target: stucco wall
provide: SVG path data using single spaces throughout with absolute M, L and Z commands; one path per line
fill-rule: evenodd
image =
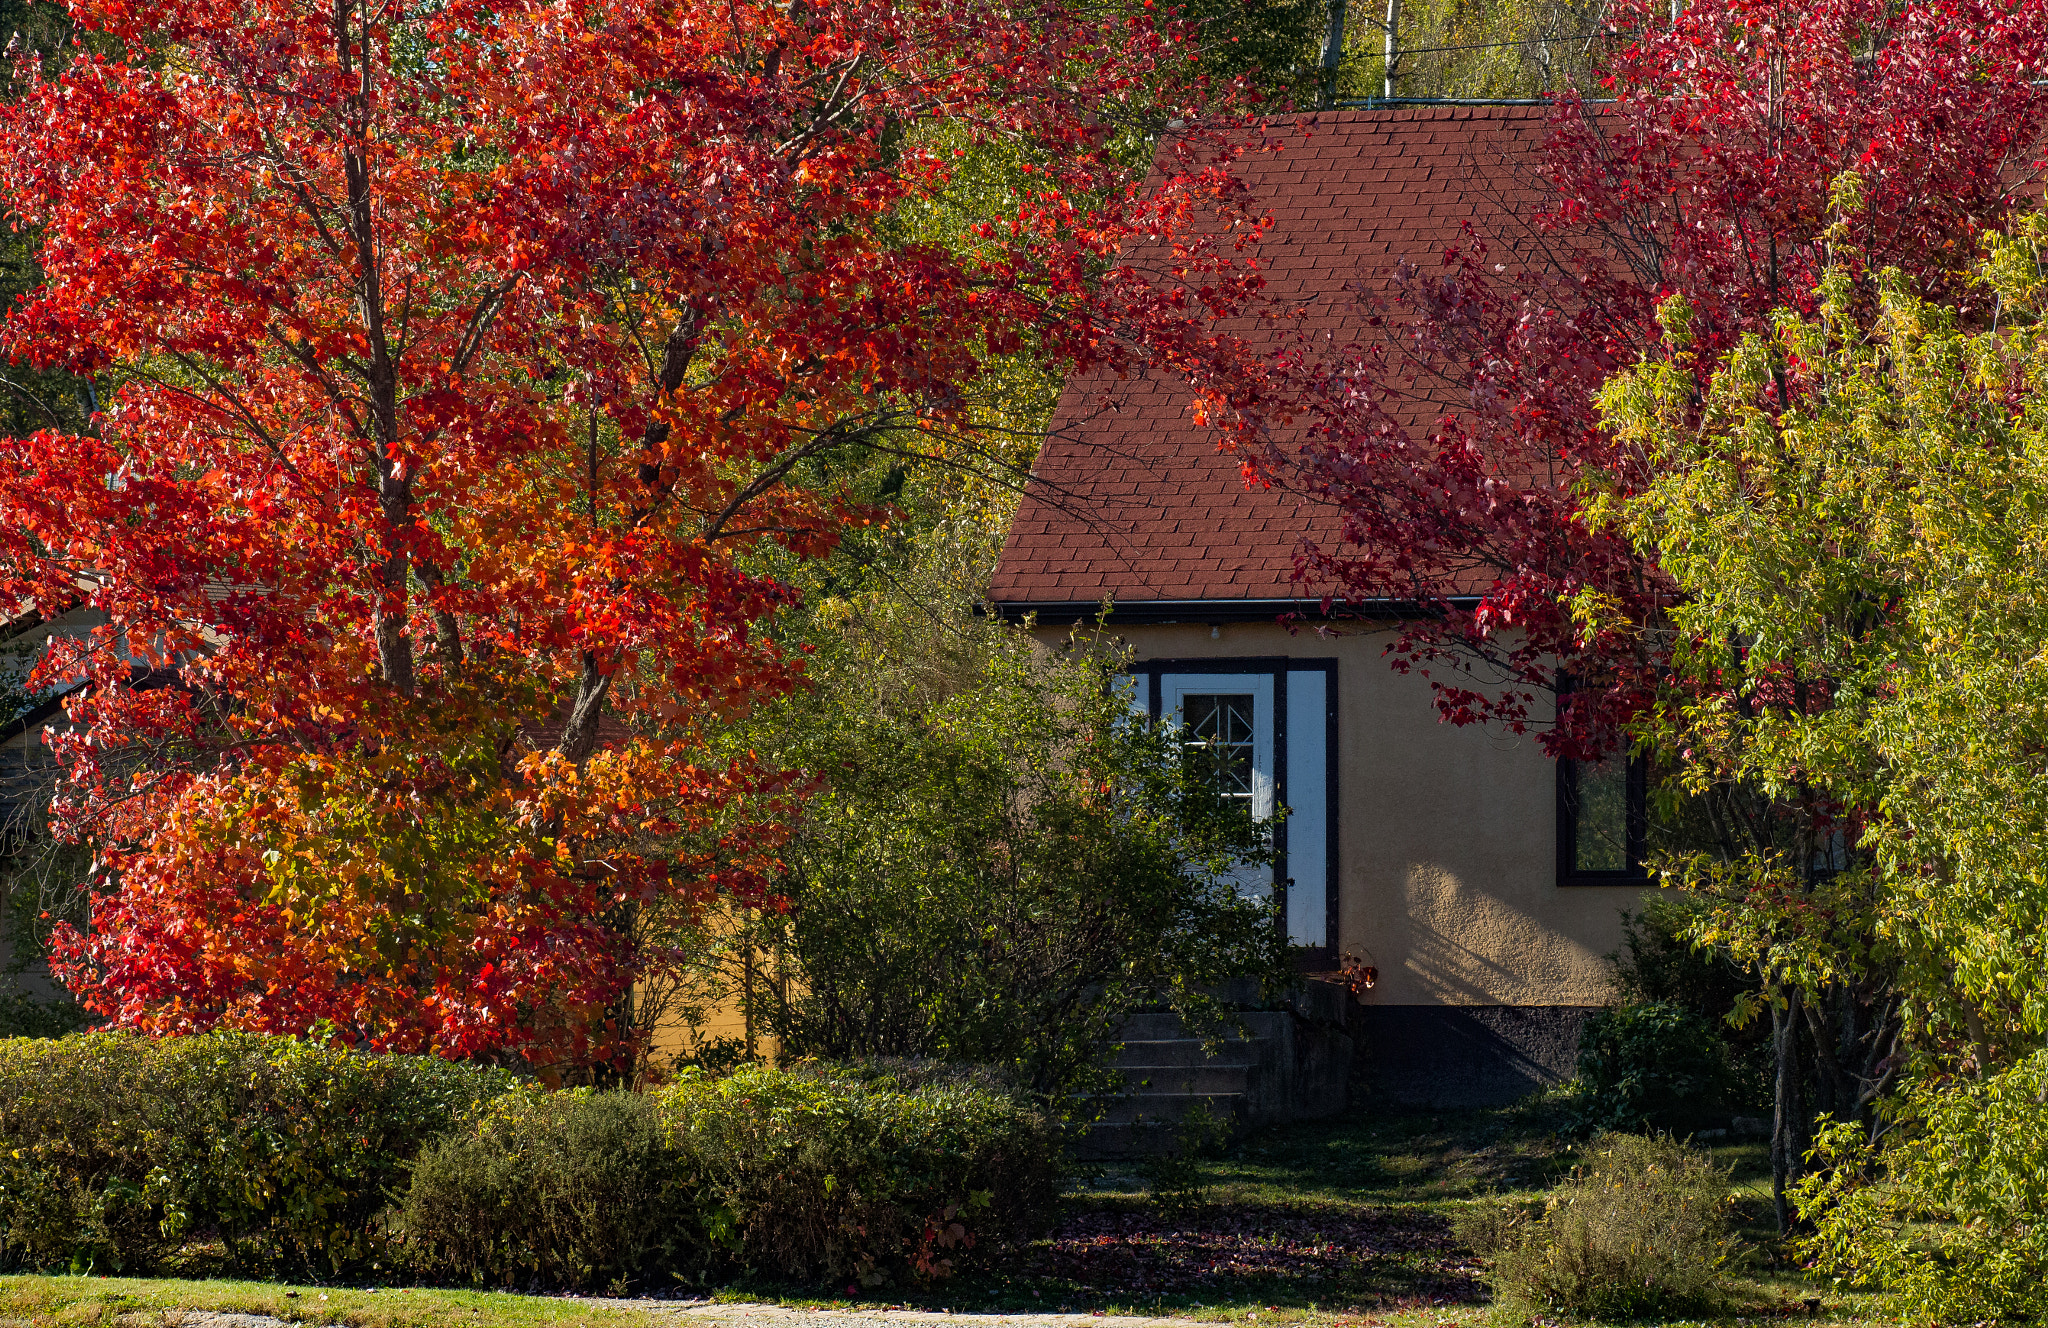
M 1598 1006 L 1611 998 L 1602 957 L 1620 943 L 1619 911 L 1640 897 L 1638 887 L 1559 887 L 1556 882 L 1555 769 L 1532 738 L 1438 723 L 1426 679 L 1394 673 L 1382 656 L 1388 633 L 1364 632 L 1332 639 L 1264 623 L 1189 623 L 1115 627 L 1144 660 L 1277 656 L 1337 659 L 1339 949 L 1376 966 L 1381 977 L 1365 1003 L 1386 1006 Z M 1065 628 L 1040 627 L 1037 634 L 1051 645 L 1066 638 Z

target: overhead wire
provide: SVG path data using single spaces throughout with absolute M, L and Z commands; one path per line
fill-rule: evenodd
M 1556 43 L 1564 43 L 1586 40 L 1599 36 L 1620 35 L 1619 30 L 1602 30 L 1597 32 L 1544 37 L 1428 47 L 1401 47 L 1400 54 L 1404 57 L 1412 55 Z

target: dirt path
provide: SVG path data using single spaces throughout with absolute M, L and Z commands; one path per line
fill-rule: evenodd
M 1004 1314 L 909 1310 L 853 1310 L 799 1309 L 770 1304 L 746 1304 L 589 1297 L 574 1302 L 600 1308 L 644 1313 L 652 1323 L 671 1328 L 790 1328 L 802 1323 L 822 1328 L 1090 1328 L 1199 1328 L 1191 1319 L 1062 1313 Z M 307 1328 L 265 1315 L 209 1311 L 175 1310 L 122 1315 L 119 1322 L 123 1328 Z

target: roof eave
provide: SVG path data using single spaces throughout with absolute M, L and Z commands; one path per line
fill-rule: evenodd
M 1101 602 L 992 600 L 997 616 L 1014 623 L 1029 617 L 1046 626 L 1099 622 L 1109 626 L 1190 623 L 1209 625 L 1239 622 L 1272 621 L 1291 615 L 1309 621 L 1413 619 L 1432 616 L 1438 611 L 1417 601 L 1386 598 L 1333 603 L 1326 614 L 1322 599 L 1218 599 L 1142 600 L 1113 603 L 1105 620 Z M 1451 607 L 1468 608 L 1480 602 L 1477 596 L 1453 598 Z

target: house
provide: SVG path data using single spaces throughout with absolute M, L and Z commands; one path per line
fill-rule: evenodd
M 1425 679 L 1395 672 L 1382 657 L 1401 604 L 1377 606 L 1386 616 L 1332 622 L 1333 635 L 1280 624 L 1282 614 L 1317 616 L 1321 602 L 1293 580 L 1297 541 L 1331 514 L 1285 488 L 1246 489 L 1237 465 L 1190 416 L 1190 394 L 1161 379 L 1078 378 L 1068 384 L 993 578 L 989 599 L 1052 643 L 1114 599 L 1107 626 L 1135 650 L 1135 697 L 1149 711 L 1235 749 L 1255 812 L 1290 809 L 1277 833 L 1285 925 L 1306 969 L 1331 970 L 1347 958 L 1378 973 L 1350 1022 L 1365 1077 L 1385 1099 L 1444 1106 L 1500 1102 L 1571 1075 L 1581 1023 L 1611 998 L 1605 958 L 1622 940 L 1622 912 L 1641 897 L 1639 788 L 1622 766 L 1562 771 L 1531 738 L 1439 724 Z M 1381 280 L 1402 259 L 1430 264 L 1473 223 L 1482 232 L 1511 232 L 1517 203 L 1529 198 L 1547 107 L 1420 105 L 1319 112 L 1282 153 L 1248 156 L 1240 174 L 1268 203 L 1275 229 L 1261 248 L 1270 286 L 1283 303 L 1317 302 L 1331 320 L 1345 282 Z
M 12 712 L 0 725 L 0 861 L 17 870 L 26 857 L 50 846 L 42 828 L 58 775 L 55 759 L 44 740 L 47 727 L 64 722 L 64 702 L 81 684 L 73 682 L 30 696 L 21 687 L 51 638 L 88 639 L 94 628 L 108 621 L 105 614 L 81 604 L 50 618 L 31 611 L 0 621 L 0 694 L 12 694 Z M 10 891 L 35 888 L 24 879 L 0 877 L 0 998 L 18 992 L 43 1000 L 55 994 L 45 966 L 39 960 L 16 972 L 14 938 L 7 929 L 33 911 L 9 898 Z

